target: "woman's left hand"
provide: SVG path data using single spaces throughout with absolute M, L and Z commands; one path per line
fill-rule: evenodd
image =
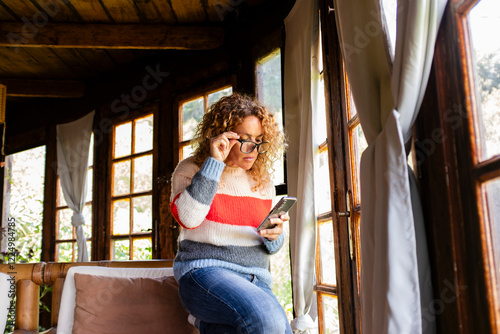
M 258 232 L 261 236 L 266 238 L 269 240 L 273 241 L 277 239 L 283 232 L 283 224 L 285 221 L 289 221 L 290 218 L 288 214 L 283 214 L 285 215 L 282 215 L 278 218 L 272 218 L 270 222 L 277 225 L 273 228 L 267 229 L 262 230 Z

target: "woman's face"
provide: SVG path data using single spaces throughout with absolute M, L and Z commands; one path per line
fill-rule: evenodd
M 244 118 L 242 123 L 235 127 L 232 131 L 237 133 L 240 137 L 240 139 L 254 142 L 258 144 L 263 141 L 263 130 L 261 122 L 256 116 L 248 116 Z M 241 145 L 238 141 L 232 148 L 225 161 L 226 165 L 232 167 L 239 167 L 248 171 L 252 166 L 258 155 L 257 149 L 255 149 L 250 153 L 242 153 L 240 149 Z

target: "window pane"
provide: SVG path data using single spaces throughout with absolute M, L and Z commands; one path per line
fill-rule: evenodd
M 333 237 L 333 225 L 332 221 L 319 224 L 318 229 L 318 240 L 320 248 L 321 277 L 321 283 L 331 285 L 336 285 L 335 264 L 334 244 Z
M 91 248 L 92 242 L 90 240 L 86 242 L 87 248 L 87 252 L 89 259 L 90 261 L 91 259 L 91 254 L 92 246 Z
M 152 190 L 152 155 L 148 155 L 134 159 L 134 193 Z
M 58 228 L 56 239 L 59 240 L 63 240 L 72 239 L 73 237 L 73 227 L 71 224 L 71 218 L 73 214 L 73 210 L 69 209 L 58 210 L 57 214 Z
M 347 114 L 348 112 L 348 119 L 349 121 L 353 119 L 357 114 L 357 112 L 352 93 L 351 89 L 349 88 L 347 92 L 348 96 L 348 98 L 346 102 L 348 103 Z M 346 84 L 350 84 L 348 81 L 348 79 L 345 80 L 347 80 Z
M 57 179 L 58 186 L 58 190 L 57 207 L 67 206 L 66 200 L 65 200 L 59 176 Z
M 152 225 L 152 196 L 142 196 L 133 198 L 133 210 L 134 208 L 133 215 L 133 232 L 150 232 Z
M 128 122 L 115 127 L 115 133 L 114 154 L 114 158 L 117 158 L 129 155 L 131 154 L 131 145 L 132 123 Z
M 85 224 L 83 227 L 85 234 L 86 238 L 91 238 L 92 236 L 92 204 L 88 204 L 86 205 L 85 206 L 83 212 L 85 219 Z
M 93 166 L 93 162 L 94 148 L 94 135 L 92 132 L 90 140 L 89 152 L 88 165 L 89 166 Z
M 273 166 L 274 170 L 274 171 L 271 176 L 274 185 L 284 184 L 285 183 L 284 174 L 284 160 L 285 159 L 281 158 L 275 162 Z
M 73 260 L 72 256 L 73 252 L 73 242 L 68 242 L 64 243 L 58 243 L 57 246 L 57 261 L 60 262 L 72 262 Z
M 325 150 L 319 154 L 319 164 L 317 180 L 316 184 L 317 188 L 317 196 L 316 196 L 319 213 L 325 213 L 331 211 L 331 197 L 330 186 L 329 171 L 328 154 L 328 150 Z
M 182 152 L 183 156 L 181 158 L 183 159 L 189 157 L 194 151 L 191 145 L 187 145 L 182 148 Z
M 497 255 L 498 260 L 500 260 L 500 177 L 484 184 L 484 188 L 486 193 L 486 203 L 485 207 L 487 208 L 488 212 L 489 221 L 490 223 L 495 245 L 495 251 Z
M 122 162 L 116 163 L 113 164 L 113 196 L 128 194 L 130 193 L 130 166 L 131 164 L 130 159 Z
M 277 50 L 257 63 L 257 83 L 258 87 L 257 91 L 259 100 L 275 115 L 279 124 L 283 125 L 282 110 L 281 69 L 281 54 L 280 50 Z
M 113 202 L 113 235 L 124 234 L 128 234 L 130 230 L 130 203 L 129 199 L 118 200 Z
M 317 96 L 315 97 L 316 103 L 316 107 L 318 111 L 317 115 L 313 121 L 315 125 L 314 128 L 314 139 L 317 144 L 321 143 L 327 140 L 327 126 L 325 98 L 324 90 L 325 92 L 324 83 L 324 75 L 320 75 L 318 83 Z
M 93 187 L 93 169 L 91 168 L 87 170 L 86 189 L 86 197 L 85 201 L 87 202 L 91 202 L 92 201 Z
M 17 153 L 6 157 L 5 174 L 5 192 L 10 192 L 10 196 L 4 196 L 4 208 L 7 209 L 6 215 L 15 219 L 16 227 L 16 247 L 20 253 L 19 260 L 30 262 L 39 262 L 41 253 L 43 209 L 45 165 L 45 146 L 35 148 Z
M 257 94 L 258 98 L 275 117 L 276 121 L 282 130 L 283 122 L 282 95 L 281 72 L 281 51 L 278 49 L 259 61 L 257 64 L 256 74 L 257 86 Z M 282 158 L 274 164 L 275 171 L 272 176 L 273 182 L 276 185 L 285 183 L 284 174 L 284 159 Z
M 323 303 L 324 325 L 324 333 L 331 334 L 336 334 L 340 333 L 339 328 L 338 300 L 336 297 L 328 295 L 322 294 Z
M 199 99 L 193 100 L 182 105 L 182 141 L 189 140 L 193 138 L 198 124 L 203 117 L 204 113 L 204 98 L 200 97 Z
M 136 120 L 135 125 L 135 138 L 134 153 L 139 153 L 147 151 L 152 150 L 153 146 L 153 115 Z
M 355 182 L 357 191 L 355 193 L 355 199 L 354 197 L 355 204 L 360 204 L 360 162 L 362 153 L 366 149 L 368 145 L 364 136 L 361 125 L 357 125 L 352 132 L 352 151 L 353 149 L 352 155 L 354 159 L 354 164 L 353 168 L 355 168 Z
M 223 89 L 215 92 L 208 95 L 208 105 L 209 107 L 214 103 L 224 96 L 227 96 L 232 94 L 232 87 L 228 87 L 228 88 Z
M 129 260 L 130 248 L 130 242 L 127 238 L 123 240 L 113 240 L 113 260 Z
M 152 259 L 152 247 L 151 240 L 150 238 L 146 238 L 144 239 L 135 239 L 133 242 L 133 260 L 148 260 Z
M 497 0 L 481 0 L 470 12 L 468 18 L 471 38 L 476 66 L 475 70 L 477 77 L 477 96 L 481 103 L 478 107 L 480 111 L 478 117 L 479 129 L 478 138 L 481 149 L 480 156 L 480 160 L 486 160 L 500 153 L 500 114 L 498 111 L 500 107 L 500 39 L 491 37 L 492 32 L 500 30 L 500 2 Z

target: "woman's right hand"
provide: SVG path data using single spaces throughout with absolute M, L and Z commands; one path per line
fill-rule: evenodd
M 210 139 L 210 156 L 215 159 L 224 162 L 229 154 L 233 146 L 238 143 L 236 139 L 239 139 L 239 135 L 237 133 L 228 131 L 230 132 L 225 132 L 217 136 Z

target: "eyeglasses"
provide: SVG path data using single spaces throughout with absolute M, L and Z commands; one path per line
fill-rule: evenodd
M 249 153 L 253 152 L 255 148 L 257 148 L 257 152 L 261 154 L 266 153 L 269 148 L 269 143 L 267 142 L 256 143 L 254 142 L 241 139 L 237 139 L 237 141 L 241 143 L 240 150 L 243 153 Z

